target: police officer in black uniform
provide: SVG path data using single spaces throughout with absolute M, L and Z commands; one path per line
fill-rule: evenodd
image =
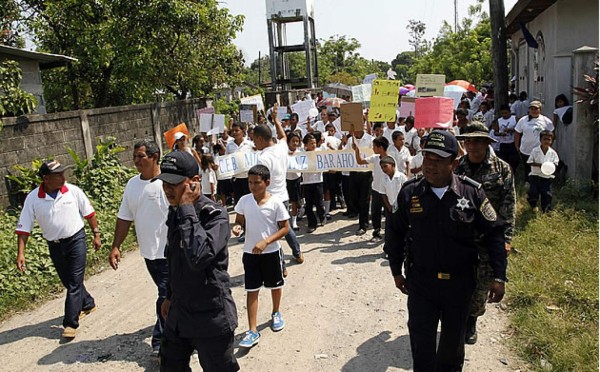
M 396 287 L 408 296 L 409 332 L 415 372 L 430 371 L 461 371 L 464 361 L 464 343 L 469 303 L 475 287 L 475 271 L 477 263 L 477 240 L 482 238 L 488 248 L 495 279 L 490 287 L 489 302 L 499 302 L 504 294 L 504 283 L 506 279 L 506 256 L 502 226 L 496 222 L 496 213 L 479 184 L 467 178 L 454 175 L 453 171 L 457 164 L 458 143 L 454 136 L 446 131 L 432 131 L 423 148 L 423 177 L 406 182 L 398 196 L 398 210 L 392 217 L 390 232 L 386 237 L 386 249 Z M 436 351 L 437 326 L 441 320 L 441 327 L 439 343 Z
M 163 188 L 170 205 L 167 221 L 168 230 L 167 245 L 165 252 L 169 267 L 169 281 L 166 298 L 161 309 L 166 322 L 160 349 L 161 371 L 191 371 L 189 366 L 191 353 L 197 349 L 199 361 L 204 371 L 239 371 L 239 366 L 233 354 L 234 331 L 237 326 L 237 312 L 229 287 L 227 243 L 230 235 L 228 215 L 222 207 L 202 195 L 198 165 L 193 156 L 187 152 L 175 151 L 165 156 L 161 164 L 161 174 L 155 178 L 163 180 Z

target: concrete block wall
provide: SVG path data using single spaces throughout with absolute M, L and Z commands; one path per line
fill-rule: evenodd
M 15 204 L 17 200 L 11 193 L 6 175 L 14 174 L 14 165 L 29 166 L 35 158 L 55 158 L 65 164 L 73 164 L 72 159 L 65 148 L 70 147 L 81 157 L 92 157 L 99 139 L 109 136 L 115 137 L 118 144 L 124 147 L 128 150 L 120 154 L 120 159 L 126 166 L 133 166 L 131 150 L 135 142 L 144 138 L 160 139 L 163 149 L 167 149 L 162 133 L 182 122 L 186 123 L 192 135 L 198 132 L 196 114 L 197 109 L 212 105 L 212 101 L 204 99 L 193 99 L 183 101 L 113 107 L 38 115 L 29 115 L 16 118 L 3 118 L 3 127 L 0 131 L 0 176 L 4 182 L 0 182 L 0 207 L 5 208 Z

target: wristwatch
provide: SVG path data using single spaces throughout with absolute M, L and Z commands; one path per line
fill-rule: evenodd
M 503 283 L 504 285 L 507 281 L 508 280 L 504 280 L 499 278 L 494 278 L 494 282 Z

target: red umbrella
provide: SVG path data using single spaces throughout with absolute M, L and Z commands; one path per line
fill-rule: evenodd
M 340 98 L 335 97 L 333 98 L 326 98 L 322 100 L 319 102 L 319 106 L 324 106 L 335 107 L 339 108 L 341 103 L 346 103 L 346 101 L 345 100 Z
M 454 80 L 450 82 L 445 85 L 454 85 L 459 86 L 469 91 L 471 91 L 475 93 L 479 92 L 478 91 L 475 86 L 471 83 L 467 81 L 463 80 Z

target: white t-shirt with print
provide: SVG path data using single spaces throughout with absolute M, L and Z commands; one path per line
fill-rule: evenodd
M 287 221 L 290 216 L 282 201 L 273 195 L 262 205 L 259 206 L 252 194 L 242 196 L 235 206 L 235 212 L 244 216 L 245 220 L 245 232 L 244 253 L 252 253 L 252 250 L 258 242 L 267 238 L 279 230 L 278 222 Z M 266 247 L 263 253 L 270 253 L 278 251 L 281 247 L 280 241 L 274 241 Z
M 528 114 L 518 121 L 515 127 L 515 131 L 521 134 L 520 152 L 527 155 L 530 155 L 534 148 L 540 144 L 539 134 L 544 130 L 554 131 L 554 125 L 550 119 L 540 114 L 537 118 L 531 118 L 530 121 Z
M 129 180 L 126 186 L 118 213 L 117 217 L 122 220 L 134 222 L 137 241 L 140 249 L 140 255 L 145 258 L 151 260 L 164 258 L 164 250 L 167 240 L 167 228 L 166 223 L 168 212 L 169 204 L 163 191 L 161 179 L 153 182 L 149 180 L 142 180 L 139 174 Z

